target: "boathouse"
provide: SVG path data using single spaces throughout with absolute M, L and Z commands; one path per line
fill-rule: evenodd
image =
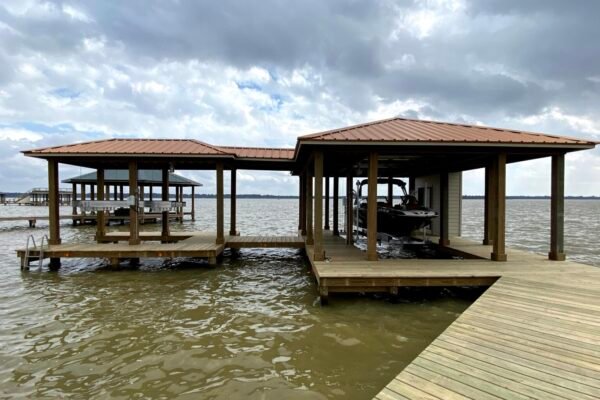
M 548 258 L 552 260 L 565 260 L 563 234 L 565 153 L 593 148 L 595 143 L 587 140 L 530 132 L 399 118 L 393 118 L 299 137 L 294 149 L 232 147 L 211 145 L 197 140 L 183 139 L 115 139 L 73 144 L 25 151 L 24 155 L 46 160 L 49 166 L 50 248 L 46 253 L 54 267 L 58 266 L 60 257 L 88 257 L 125 258 L 186 256 L 205 257 L 214 263 L 225 247 L 237 246 L 276 247 L 305 247 L 319 280 L 319 265 L 347 258 L 377 262 L 377 185 L 368 187 L 368 224 L 366 253 L 356 252 L 352 245 L 353 214 L 346 211 L 344 221 L 339 221 L 340 177 L 345 181 L 346 210 L 352 209 L 353 179 L 366 177 L 372 182 L 382 178 L 409 177 L 411 191 L 438 211 L 439 218 L 430 231 L 441 248 L 459 253 L 461 209 L 461 177 L 464 170 L 486 168 L 484 237 L 475 257 L 505 262 L 508 258 L 505 246 L 505 193 L 507 164 L 545 157 L 552 158 L 551 188 L 551 235 Z M 60 163 L 96 169 L 97 190 L 98 214 L 101 219 L 108 200 L 106 170 L 123 169 L 128 171 L 129 212 L 131 221 L 137 221 L 137 216 L 143 206 L 140 194 L 140 171 L 161 171 L 161 203 L 151 204 L 166 213 L 175 205 L 168 203 L 169 170 L 215 170 L 217 184 L 215 232 L 211 235 L 171 234 L 167 218 L 163 220 L 161 233 L 140 235 L 138 223 L 131 223 L 126 238 L 107 232 L 103 224 L 98 223 L 97 242 L 104 243 L 127 240 L 129 246 L 125 248 L 93 243 L 79 252 L 61 241 L 58 219 L 58 167 Z M 300 235 L 296 238 L 265 237 L 250 241 L 238 236 L 236 225 L 236 171 L 241 169 L 289 171 L 299 178 L 298 228 Z M 223 171 L 231 171 L 231 215 L 229 233 L 225 234 Z M 169 251 L 169 243 L 185 240 L 189 246 L 180 246 L 180 251 Z M 144 248 L 142 242 L 151 240 L 164 242 Z M 324 294 L 335 286 L 326 284 L 321 282 Z M 370 282 L 372 290 L 388 287 Z M 333 201 L 332 220 L 329 212 L 331 197 Z M 390 184 L 388 190 L 390 200 L 394 194 Z
M 598 376 L 598 329 L 600 274 L 595 267 L 564 261 L 564 199 L 565 153 L 595 148 L 596 142 L 553 135 L 467 125 L 394 118 L 299 137 L 294 149 L 221 147 L 193 140 L 162 140 L 118 139 L 76 144 L 25 151 L 25 155 L 48 161 L 50 224 L 50 246 L 32 251 L 19 250 L 23 268 L 30 262 L 26 255 L 51 259 L 50 268 L 59 268 L 61 257 L 106 257 L 116 265 L 121 259 L 145 257 L 205 257 L 214 263 L 225 247 L 289 247 L 304 248 L 318 284 L 320 298 L 324 304 L 331 292 L 387 292 L 394 296 L 402 286 L 491 286 L 413 361 L 376 395 L 375 399 L 516 398 L 558 399 L 597 399 L 600 392 Z M 368 185 L 366 252 L 353 245 L 353 212 L 340 212 L 340 202 L 345 199 L 345 210 L 352 210 L 354 180 L 367 177 L 370 182 L 387 182 L 387 201 L 392 203 L 394 178 L 408 178 L 410 191 L 440 214 L 430 233 L 441 251 L 461 255 L 463 259 L 380 259 L 378 252 L 377 209 L 377 185 Z M 97 243 L 63 243 L 60 234 L 58 198 L 58 167 L 61 162 L 97 170 L 98 215 L 102 217 L 106 169 L 128 169 L 130 224 L 127 234 L 108 232 L 98 223 Z M 138 195 L 140 170 L 161 170 L 161 202 L 156 204 L 167 212 L 178 204 L 168 201 L 169 169 L 182 170 L 215 170 L 217 186 L 215 232 L 170 232 L 168 218 L 163 218 L 161 232 L 139 232 L 136 215 L 144 204 Z M 544 157 L 551 158 L 550 237 L 547 256 L 505 248 L 506 165 Z M 289 171 L 299 179 L 298 235 L 286 236 L 245 236 L 236 229 L 236 170 L 251 169 Z M 485 204 L 484 233 L 479 243 L 461 238 L 461 172 L 485 167 Z M 231 220 L 227 234 L 224 225 L 224 170 L 231 173 Z

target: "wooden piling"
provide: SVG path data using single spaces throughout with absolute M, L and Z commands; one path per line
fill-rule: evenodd
M 551 170 L 551 233 L 549 259 L 555 261 L 564 261 L 566 257 L 564 250 L 564 184 L 565 158 L 564 154 L 553 155 L 551 161 L 552 165 Z
M 368 180 L 369 178 L 368 190 L 367 213 L 367 259 L 370 261 L 378 261 L 377 248 L 377 190 L 378 168 L 378 152 L 370 152 L 369 157 Z
M 314 261 L 320 261 L 324 260 L 323 233 L 323 151 L 316 151 L 314 154 L 314 167 L 315 181 L 314 192 L 315 190 L 314 199 Z

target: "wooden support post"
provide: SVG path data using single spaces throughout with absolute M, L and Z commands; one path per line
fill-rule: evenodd
M 196 219 L 195 214 L 196 216 L 195 209 L 195 186 L 191 186 L 191 217 L 192 221 L 195 221 Z
M 122 202 L 124 199 L 124 186 L 122 185 L 120 185 L 119 192 L 119 198 Z
M 306 175 L 303 171 L 299 176 L 299 226 L 300 233 L 303 237 L 307 234 L 306 225 Z
M 91 201 L 96 200 L 95 190 L 95 186 L 96 185 L 92 184 L 90 186 L 90 199 Z
M 161 197 L 162 201 L 169 201 L 169 168 L 162 168 L 161 173 Z M 170 234 L 169 223 L 169 218 L 170 210 L 165 210 L 167 211 L 162 211 L 161 224 L 161 238 L 162 242 L 168 242 Z
M 314 261 L 320 261 L 324 260 L 323 233 L 323 151 L 314 151 L 314 173 L 315 177 L 314 190 L 314 249 Z
M 182 204 L 179 208 L 179 222 L 183 222 L 183 218 L 184 208 Z M 183 195 L 183 186 L 179 186 L 179 202 L 183 203 L 184 198 Z
M 348 172 L 346 179 L 346 245 L 353 245 L 353 178 L 351 168 Z
M 98 243 L 102 243 L 103 239 L 106 235 L 106 228 L 105 211 L 97 211 L 96 239 Z M 104 191 L 105 187 L 105 178 L 104 169 L 99 168 L 97 170 L 98 200 L 105 200 L 105 195 Z
M 413 175 L 412 177 L 409 177 L 409 189 L 408 193 L 412 195 L 414 195 L 416 191 L 416 179 Z
M 142 205 L 145 200 L 145 190 L 144 192 L 145 187 L 142 185 L 139 186 L 139 192 L 140 194 L 139 201 Z M 140 223 L 143 225 L 145 222 L 145 207 L 137 207 L 139 208 L 140 216 Z
M 75 202 L 77 199 L 77 186 L 74 182 L 72 185 L 72 214 L 75 215 L 77 214 L 77 208 L 75 204 Z
M 499 153 L 494 160 L 494 185 L 496 201 L 495 200 L 496 211 L 494 217 L 493 251 L 490 258 L 495 261 L 506 261 L 507 257 L 505 247 L 505 205 L 506 175 L 506 153 Z
M 328 287 L 320 284 L 319 289 L 320 303 L 323 307 L 324 306 L 328 305 L 329 301 L 329 294 Z
M 149 201 L 153 201 L 153 187 L 151 184 L 149 187 Z
M 217 231 L 216 244 L 224 244 L 224 200 L 223 167 L 223 162 L 217 162 L 216 167 L 216 186 L 217 192 L 216 207 L 217 219 L 216 217 L 217 225 Z
M 564 250 L 564 184 L 565 158 L 564 154 L 552 155 L 551 182 L 551 234 L 549 259 L 556 261 L 564 261 L 566 258 Z
M 237 181 L 236 177 L 237 173 L 235 168 L 231 168 L 231 180 L 230 185 L 231 183 L 230 194 L 230 235 L 233 236 L 237 235 L 236 220 L 237 204 Z
M 129 229 L 130 233 L 129 242 L 130 245 L 135 245 L 140 244 L 139 230 L 138 211 L 138 195 L 137 191 L 138 185 L 138 170 L 137 161 L 131 160 L 129 163 L 129 195 L 132 200 L 134 204 L 130 205 L 130 210 L 129 215 L 130 219 L 129 224 Z
M 57 245 L 61 243 L 60 232 L 60 223 L 58 199 L 59 189 L 59 163 L 55 160 L 48 160 L 48 189 L 49 223 L 49 239 L 48 241 L 49 245 Z M 57 270 L 61 266 L 60 258 L 51 258 L 49 268 L 52 270 Z
M 306 245 L 314 245 L 313 219 L 313 179 L 310 173 L 307 170 L 306 177 Z
M 330 202 L 330 181 L 329 177 L 325 177 L 325 193 L 324 200 L 325 204 L 324 223 L 324 229 L 326 230 L 330 230 L 330 220 L 329 216 Z
M 393 205 L 393 178 L 391 175 L 388 177 L 387 190 L 387 205 L 388 207 L 392 207 Z
M 114 198 L 113 196 L 114 201 L 117 201 L 118 199 L 118 189 L 117 185 L 114 185 L 113 188 L 113 192 Z
M 439 177 L 440 183 L 440 207 L 439 220 L 440 224 L 439 241 L 439 246 L 449 246 L 450 242 L 449 237 L 449 172 L 442 172 Z
M 335 176 L 333 179 L 333 235 L 339 236 L 339 177 Z
M 378 169 L 378 152 L 370 152 L 369 157 L 368 180 L 369 178 L 367 208 L 367 259 L 370 261 L 378 261 L 377 248 L 377 191 Z
M 496 201 L 496 186 L 495 182 L 496 174 L 494 170 L 494 164 L 493 162 L 485 168 L 485 189 L 484 212 L 484 232 L 483 245 L 492 245 L 494 240 L 493 236 L 495 232 L 494 223 L 495 225 Z

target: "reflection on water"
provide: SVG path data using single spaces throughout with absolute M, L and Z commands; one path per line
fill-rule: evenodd
M 108 271 L 101 261 L 66 260 L 59 274 L 37 271 L 20 274 L 14 249 L 23 246 L 28 234 L 33 233 L 38 237 L 45 233 L 47 222 L 38 222 L 38 228 L 31 230 L 22 222 L 0 223 L 0 321 L 0 397 L 35 397 L 166 398 L 170 397 L 222 399 L 253 398 L 282 399 L 371 398 L 468 306 L 474 293 L 436 289 L 432 291 L 406 290 L 399 305 L 375 296 L 336 296 L 328 307 L 319 307 L 314 279 L 298 250 L 242 250 L 238 255 L 227 253 L 221 266 L 211 267 L 193 260 L 145 260 L 138 270 Z M 297 229 L 297 200 L 239 200 L 239 230 L 246 234 L 266 233 L 291 234 Z M 509 244 L 520 227 L 538 233 L 522 245 L 537 249 L 547 243 L 539 228 L 547 223 L 526 213 L 543 213 L 542 208 L 524 205 L 521 217 L 529 224 L 509 224 Z M 173 225 L 174 230 L 214 230 L 214 201 L 202 199 L 199 203 L 199 221 Z M 68 221 L 62 221 L 62 236 L 67 241 L 91 240 L 94 227 L 71 227 Z M 475 231 L 482 203 L 467 201 L 465 205 L 465 228 Z M 48 212 L 44 208 L 0 207 L 0 215 Z M 578 257 L 597 263 L 598 255 L 585 253 L 583 244 Z M 590 218 L 593 210 L 580 211 Z M 145 225 L 142 229 L 156 229 L 156 225 Z M 118 225 L 110 229 L 127 229 Z

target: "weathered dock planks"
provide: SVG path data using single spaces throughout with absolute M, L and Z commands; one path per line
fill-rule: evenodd
M 600 270 L 589 266 L 584 273 L 576 264 L 568 263 L 573 267 L 572 271 L 514 275 L 507 272 L 374 398 L 379 399 L 410 399 L 419 398 L 442 399 L 464 398 L 517 399 L 600 399 Z

